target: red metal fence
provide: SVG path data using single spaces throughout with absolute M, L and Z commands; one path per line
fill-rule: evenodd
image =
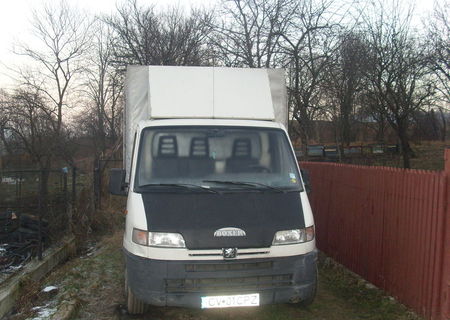
M 400 301 L 428 319 L 450 319 L 450 148 L 446 152 L 446 170 L 442 172 L 418 170 L 410 170 L 382 167 L 369 167 L 328 163 L 302 162 L 301 167 L 309 171 L 312 184 L 310 199 L 315 217 L 318 247 L 322 251 L 372 283 L 388 292 Z

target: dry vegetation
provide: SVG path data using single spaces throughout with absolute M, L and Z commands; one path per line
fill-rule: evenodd
M 412 148 L 414 152 L 414 156 L 411 160 L 411 169 L 430 170 L 435 170 L 440 171 L 444 169 L 444 150 L 450 147 L 450 141 L 445 142 L 439 141 L 425 141 L 413 144 Z M 377 165 L 397 167 L 403 167 L 403 162 L 399 155 L 395 156 L 374 158 L 374 159 L 371 165 Z

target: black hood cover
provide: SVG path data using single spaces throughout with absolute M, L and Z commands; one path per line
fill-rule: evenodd
M 255 192 L 240 192 L 236 193 L 213 194 L 209 193 L 142 193 L 142 197 L 147 220 L 148 230 L 155 232 L 173 232 L 182 234 L 188 249 L 219 249 L 228 247 L 247 248 L 269 247 L 272 243 L 276 231 L 296 229 L 305 227 L 303 213 L 299 195 L 297 192 L 281 193 Z M 214 237 L 214 231 L 227 227 L 235 227 L 246 231 L 246 236 L 236 237 Z

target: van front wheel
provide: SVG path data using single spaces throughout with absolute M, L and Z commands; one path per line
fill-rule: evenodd
M 146 308 L 146 304 L 142 301 L 136 298 L 132 291 L 131 290 L 129 286 L 127 289 L 127 307 L 128 313 L 132 315 L 141 314 L 145 312 Z
M 317 267 L 316 266 L 315 273 L 315 279 L 314 279 L 312 291 L 309 296 L 304 299 L 305 300 L 300 301 L 299 305 L 304 308 L 307 307 L 312 304 L 316 296 L 317 292 L 318 273 Z
M 127 307 L 128 313 L 133 315 L 137 314 L 141 314 L 145 312 L 146 310 L 146 304 L 140 300 L 135 297 L 130 288 L 128 285 L 127 277 L 127 273 L 125 269 L 125 292 L 127 303 Z

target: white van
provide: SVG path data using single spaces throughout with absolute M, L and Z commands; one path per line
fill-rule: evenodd
M 297 162 L 286 130 L 287 120 L 286 94 L 283 70 L 192 67 L 130 66 L 127 71 L 124 140 L 124 169 L 111 170 L 110 193 L 128 195 L 126 223 L 123 245 L 126 259 L 126 283 L 129 313 L 142 313 L 146 305 L 206 308 L 236 307 L 288 302 L 308 304 L 314 299 L 317 283 L 316 252 L 313 216 Z

